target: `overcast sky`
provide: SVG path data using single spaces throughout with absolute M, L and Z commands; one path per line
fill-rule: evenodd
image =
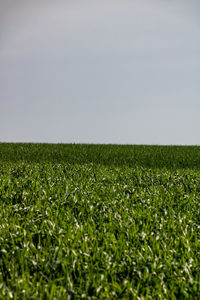
M 135 144 L 200 144 L 200 0 L 57 0 L 0 0 L 0 141 L 17 142 L 108 143 Z

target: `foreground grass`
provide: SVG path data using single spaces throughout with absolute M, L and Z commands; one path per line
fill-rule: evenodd
M 190 169 L 183 166 L 186 162 L 186 157 L 190 156 L 190 161 L 197 161 L 195 154 L 199 152 L 199 148 L 179 149 L 171 147 L 165 159 L 165 149 L 147 147 L 141 146 L 136 150 L 127 145 L 124 156 L 120 146 L 93 146 L 94 152 L 86 151 L 87 145 L 76 145 L 68 145 L 68 157 L 62 147 L 57 146 L 52 155 L 52 149 L 46 145 L 17 145 L 13 147 L 22 147 L 16 156 L 12 155 L 12 145 L 9 145 L 7 155 L 0 145 L 0 154 L 2 158 L 0 166 L 0 299 L 147 299 L 199 299 L 200 294 L 200 172 L 196 164 Z M 154 164 L 148 153 L 149 149 L 161 160 L 153 167 L 148 167 L 144 162 L 145 156 L 149 165 Z M 173 167 L 171 155 L 176 160 L 177 151 L 182 154 L 182 167 Z M 41 152 L 41 147 L 46 147 L 52 158 L 47 161 Z M 115 153 L 116 162 L 107 159 L 109 156 L 106 150 Z M 39 148 L 31 158 L 30 150 L 35 147 Z M 134 151 L 140 151 L 141 164 L 139 164 L 139 155 L 133 156 Z M 69 156 L 72 152 L 79 153 L 79 158 Z M 59 163 L 55 154 L 60 152 L 61 159 Z M 179 156 L 173 165 L 181 163 Z M 119 155 L 117 160 L 117 150 Z

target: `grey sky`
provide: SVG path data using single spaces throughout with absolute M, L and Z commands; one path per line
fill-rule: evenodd
M 65 1 L 41 0 L 0 0 L 0 141 L 43 142 L 111 143 L 148 144 L 200 144 L 199 130 L 200 126 L 200 7 L 198 0 L 131 0 L 69 0 Z

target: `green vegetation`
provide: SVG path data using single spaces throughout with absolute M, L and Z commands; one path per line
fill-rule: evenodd
M 200 147 L 196 146 L 143 146 L 138 145 L 134 146 L 128 145 L 104 145 L 82 144 L 24 144 L 0 143 L 0 161 L 13 162 L 25 161 L 30 163 L 33 162 L 41 162 L 39 163 L 49 162 L 56 163 L 85 164 L 89 163 L 98 164 L 109 166 L 117 166 L 121 167 L 128 166 L 132 168 L 138 166 L 150 168 L 187 168 L 191 169 L 196 168 L 200 168 Z
M 10 144 L 1 143 L 0 148 L 0 299 L 200 299 L 200 147 L 89 145 Z

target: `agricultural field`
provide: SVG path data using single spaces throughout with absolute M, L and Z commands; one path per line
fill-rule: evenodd
M 200 147 L 169 146 L 92 145 L 60 144 L 55 145 L 45 144 L 12 144 L 0 143 L 0 299 L 200 299 Z

